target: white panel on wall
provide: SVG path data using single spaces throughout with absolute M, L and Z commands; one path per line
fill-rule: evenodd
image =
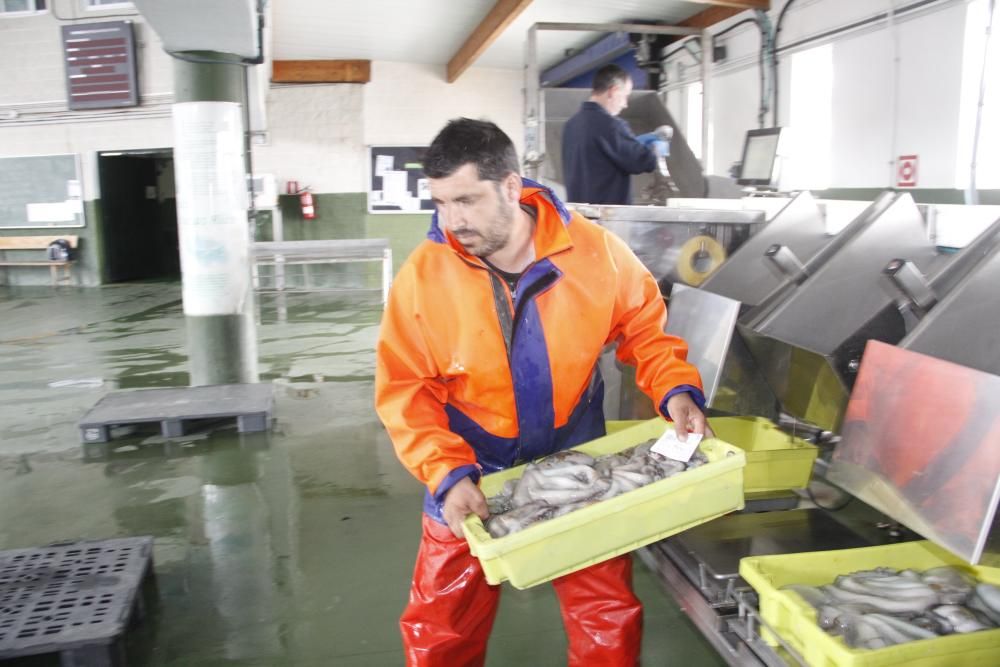
M 832 100 L 832 145 L 829 187 L 889 187 L 892 135 L 892 46 L 885 33 L 880 31 L 832 43 L 834 73 Z M 794 98 L 796 91 L 790 91 L 790 98 Z
M 959 119 L 959 109 L 965 8 L 961 4 L 900 24 L 900 66 L 897 155 L 919 155 L 918 188 L 954 188 L 954 168 L 957 146 L 955 137 Z
M 711 90 L 714 97 L 712 101 L 713 115 L 715 173 L 719 175 L 727 175 L 731 166 L 742 159 L 742 148 L 747 131 L 758 128 L 757 116 L 760 96 L 758 70 L 754 68 L 741 70 L 714 78 Z M 770 125 L 770 114 L 765 123 Z

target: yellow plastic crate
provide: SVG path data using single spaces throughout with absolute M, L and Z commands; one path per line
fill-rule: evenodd
M 818 448 L 800 438 L 793 437 L 781 430 L 771 421 L 761 417 L 720 417 L 708 419 L 709 423 L 717 437 L 746 451 L 747 463 L 744 473 L 745 493 L 757 493 L 807 487 L 811 477 L 813 465 L 818 453 Z
M 745 456 L 741 450 L 718 439 L 704 440 L 698 447 L 710 460 L 707 464 L 562 516 L 534 524 L 521 531 L 499 538 L 490 537 L 479 517 L 471 515 L 464 522 L 465 534 L 472 554 L 479 558 L 487 579 L 492 585 L 507 580 L 516 588 L 525 589 L 628 552 L 743 507 L 743 471 Z M 573 448 L 594 456 L 616 452 L 660 436 L 671 426 L 659 417 Z M 480 486 L 487 497 L 495 495 L 508 479 L 520 477 L 525 466 L 520 466 L 484 476 Z
M 606 421 L 606 435 L 612 435 L 628 428 L 630 428 L 643 423 L 643 420 L 610 420 Z
M 921 571 L 945 565 L 959 567 L 981 581 L 1000 585 L 1000 568 L 970 566 L 954 555 L 926 540 L 891 545 L 833 551 L 753 557 L 741 559 L 740 574 L 759 594 L 761 617 L 813 667 L 881 667 L 904 664 L 908 667 L 939 667 L 1000 665 L 1000 629 L 922 640 L 875 650 L 850 649 L 840 638 L 827 634 L 816 622 L 816 611 L 794 592 L 779 589 L 790 584 L 821 585 L 832 583 L 838 575 L 880 567 Z M 773 645 L 777 642 L 765 632 L 763 637 Z
M 763 493 L 806 487 L 811 477 L 813 465 L 818 453 L 817 447 L 799 438 L 793 437 L 782 431 L 772 422 L 763 417 L 710 417 L 709 423 L 718 438 L 743 450 L 746 454 L 747 463 L 744 472 L 744 493 Z M 618 421 L 608 420 L 606 424 L 607 433 L 612 434 L 644 422 L 638 421 Z

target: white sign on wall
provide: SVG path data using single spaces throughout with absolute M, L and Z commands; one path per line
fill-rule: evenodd
M 183 287 L 183 306 L 186 316 L 241 314 L 250 285 L 249 252 L 248 200 L 243 153 L 243 130 L 240 104 L 228 102 L 187 102 L 173 105 L 174 152 L 177 212 Z
M 903 155 L 898 157 L 897 162 L 897 187 L 904 188 L 912 188 L 917 186 L 918 172 L 918 155 Z

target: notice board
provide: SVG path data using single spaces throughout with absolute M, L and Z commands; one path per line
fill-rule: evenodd
M 423 171 L 423 157 L 428 147 L 398 146 L 371 146 L 369 150 L 368 209 L 369 213 L 409 213 L 432 212 L 434 207 Z
M 78 155 L 73 154 L 0 157 L 0 228 L 39 228 L 82 227 L 85 223 Z

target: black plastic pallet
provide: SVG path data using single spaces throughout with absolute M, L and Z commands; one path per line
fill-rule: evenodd
M 131 623 L 141 620 L 145 614 L 145 604 L 141 589 L 144 582 L 152 580 L 152 536 L 78 542 L 0 552 L 0 660 L 58 653 L 62 667 L 125 667 L 124 634 Z
M 167 438 L 184 436 L 186 426 L 197 420 L 235 418 L 240 433 L 266 431 L 270 427 L 273 408 L 273 392 L 271 384 L 232 384 L 191 387 L 137 390 L 111 393 L 103 397 L 78 423 L 85 450 L 85 457 L 104 457 L 107 453 L 107 447 L 101 446 L 112 440 L 112 427 L 153 423 L 158 424 L 162 435 Z

